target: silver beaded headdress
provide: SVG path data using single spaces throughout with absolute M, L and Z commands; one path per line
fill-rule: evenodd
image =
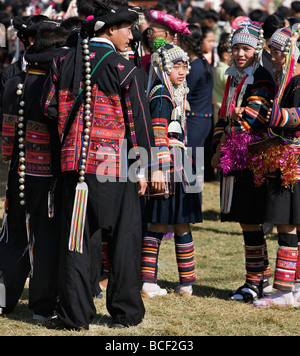
M 290 27 L 286 27 L 276 30 L 273 35 L 272 35 L 269 43 L 269 47 L 273 47 L 279 50 L 284 53 L 285 57 L 289 54 L 292 47 L 292 45 L 293 41 L 297 41 L 298 39 L 298 25 L 294 30 Z M 299 50 L 297 46 L 293 46 L 293 48 L 297 57 L 296 62 L 299 56 Z
M 283 65 L 281 73 L 277 83 L 280 87 L 277 95 L 279 96 L 282 95 L 284 90 L 296 68 L 299 57 L 299 49 L 297 43 L 299 36 L 298 30 L 299 29 L 298 24 L 294 29 L 287 27 L 282 28 L 275 31 L 270 40 L 269 45 L 270 49 L 272 47 L 284 53 L 285 58 L 285 62 Z
M 258 25 L 250 21 L 245 21 L 247 22 L 242 23 L 238 29 L 232 31 L 229 37 L 229 47 L 232 51 L 232 47 L 237 44 L 244 44 L 253 47 L 258 55 L 264 47 L 264 32 L 262 28 Z
M 151 61 L 153 66 L 159 66 L 159 62 L 162 61 L 161 65 L 162 65 L 165 71 L 169 74 L 171 73 L 172 68 L 174 64 L 180 61 L 181 61 L 185 62 L 189 64 L 189 58 L 188 54 L 179 47 L 178 46 L 170 45 L 166 45 L 163 47 L 158 48 L 156 52 L 154 53 L 152 57 L 152 61 Z
M 173 65 L 180 61 L 186 62 L 188 65 L 188 69 L 190 69 L 189 58 L 188 54 L 183 50 L 179 47 L 169 43 L 163 38 L 157 38 L 154 42 L 154 48 L 157 50 L 152 54 L 151 61 L 151 66 L 149 76 L 148 84 L 147 95 L 149 95 L 153 84 L 158 77 L 168 88 L 169 82 L 167 75 L 171 73 Z

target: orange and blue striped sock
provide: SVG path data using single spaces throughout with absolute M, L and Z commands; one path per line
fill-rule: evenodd
M 160 245 L 164 234 L 163 233 L 159 233 L 148 231 L 144 237 L 143 242 L 142 250 L 141 273 L 141 281 L 151 283 L 157 283 L 158 265 L 158 258 Z
M 175 247 L 177 263 L 179 275 L 180 285 L 193 285 L 196 281 L 195 265 L 194 254 L 194 244 L 193 239 L 191 233 L 189 233 L 184 235 L 180 236 L 175 235 Z

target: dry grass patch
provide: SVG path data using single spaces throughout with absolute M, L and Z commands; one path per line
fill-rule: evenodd
M 204 223 L 193 225 L 193 232 L 195 247 L 197 282 L 194 288 L 194 295 L 190 298 L 183 298 L 174 292 L 178 284 L 178 276 L 175 255 L 174 240 L 162 241 L 159 263 L 159 284 L 170 292 L 167 296 L 153 299 L 145 300 L 146 314 L 144 320 L 139 326 L 121 330 L 109 329 L 110 318 L 105 307 L 105 292 L 103 299 L 95 301 L 97 309 L 97 316 L 89 331 L 78 332 L 65 330 L 61 331 L 48 329 L 45 325 L 33 322 L 31 313 L 28 309 L 28 290 L 24 291 L 23 297 L 13 314 L 9 316 L 0 318 L 0 335 L 73 336 L 157 336 L 268 336 L 294 336 L 300 334 L 299 310 L 295 308 L 282 309 L 274 308 L 263 310 L 256 309 L 250 305 L 235 302 L 227 300 L 228 293 L 239 286 L 244 282 L 244 249 L 241 231 L 237 223 L 219 223 L 219 182 L 205 183 L 203 195 L 203 207 Z M 277 240 L 275 235 L 269 235 L 268 240 L 270 254 L 271 268 L 274 269 Z

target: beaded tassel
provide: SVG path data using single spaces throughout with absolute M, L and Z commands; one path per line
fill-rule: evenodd
M 73 208 L 71 227 L 69 239 L 69 250 L 83 254 L 83 235 L 85 224 L 88 195 L 88 187 L 85 181 L 86 160 L 90 136 L 91 118 L 91 98 L 92 94 L 91 81 L 90 54 L 88 40 L 84 38 L 83 43 L 83 49 L 85 65 L 86 103 L 85 104 L 84 121 L 85 123 L 83 141 L 81 156 L 81 163 L 79 171 L 79 181 L 76 187 L 76 190 Z
M 17 95 L 21 97 L 20 104 L 19 102 L 20 107 L 18 112 L 20 116 L 19 115 L 18 122 L 18 131 L 19 153 L 19 163 L 20 161 L 19 170 L 19 181 L 20 185 L 19 188 L 20 192 L 19 195 L 20 199 L 20 203 L 23 207 L 25 204 L 25 168 L 26 170 L 25 161 L 25 146 L 24 141 L 25 143 L 24 118 L 24 110 L 25 102 L 23 99 L 23 93 L 24 85 L 22 84 L 18 84 L 17 89 Z
M 25 206 L 25 178 L 26 174 L 25 172 L 26 168 L 25 159 L 25 128 L 24 130 L 25 125 L 24 120 L 25 122 L 24 113 L 25 101 L 23 100 L 24 94 L 24 90 L 25 84 L 20 83 L 17 87 L 17 91 L 16 92 L 19 97 L 20 95 L 20 101 L 19 105 L 20 107 L 18 113 L 20 115 L 18 119 L 18 131 L 19 153 L 19 184 L 20 182 L 19 189 L 20 205 Z M 34 238 L 30 231 L 30 215 L 26 212 L 26 230 L 29 249 L 28 248 L 29 253 L 31 269 L 30 274 L 32 278 L 33 275 L 33 264 L 34 260 L 33 256 Z M 29 74 L 29 68 L 28 71 Z

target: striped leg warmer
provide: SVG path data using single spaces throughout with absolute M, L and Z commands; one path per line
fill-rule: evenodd
M 158 258 L 160 245 L 163 237 L 163 233 L 147 232 L 143 240 L 142 252 L 141 271 L 141 281 L 151 283 L 157 283 L 158 263 Z
M 270 263 L 268 255 L 268 251 L 267 242 L 265 238 L 264 239 L 264 281 L 270 279 L 272 274 L 271 273 Z
M 263 231 L 257 231 L 249 232 L 245 231 L 243 232 L 245 244 L 245 253 L 246 275 L 246 280 L 250 283 L 257 286 L 261 284 L 270 277 L 271 274 L 269 262 L 266 242 Z
M 176 257 L 179 275 L 180 284 L 184 286 L 193 285 L 196 281 L 195 265 L 194 258 L 194 245 L 191 233 L 189 233 L 182 236 L 175 236 L 175 247 Z
M 277 255 L 275 272 L 274 281 L 274 288 L 286 291 L 292 291 L 294 287 L 296 275 L 296 266 L 298 258 L 298 239 L 297 235 L 293 234 L 287 234 L 279 233 L 279 243 L 280 247 L 278 248 Z

